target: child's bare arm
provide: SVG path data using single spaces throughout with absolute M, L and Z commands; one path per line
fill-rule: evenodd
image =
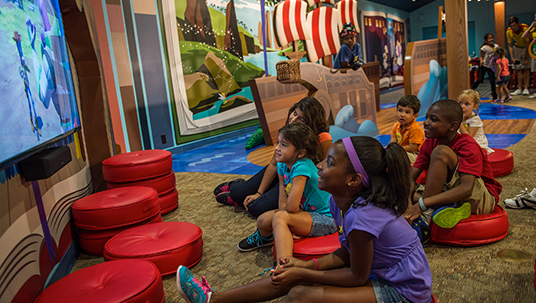
M 432 196 L 426 197 L 426 191 L 423 200 L 425 206 L 434 208 L 460 201 L 463 201 L 471 196 L 474 186 L 476 180 L 476 176 L 470 174 L 460 173 L 460 185 L 454 187 L 448 190 Z
M 287 196 L 285 190 L 285 184 L 284 179 L 282 175 L 278 175 L 279 181 L 279 190 L 278 209 L 281 210 L 285 210 L 286 208 L 287 200 Z
M 295 176 L 292 180 L 292 186 L 290 192 L 288 196 L 286 205 L 285 209 L 290 213 L 296 212 L 300 210 L 300 204 L 308 177 L 301 175 L 299 176 Z
M 407 145 L 401 147 L 403 147 L 405 151 L 410 153 L 412 152 L 416 152 L 418 149 L 418 144 L 410 143 Z
M 332 140 L 326 140 L 320 144 L 320 148 L 322 153 L 320 161 L 324 160 L 326 158 L 328 151 L 332 144 Z

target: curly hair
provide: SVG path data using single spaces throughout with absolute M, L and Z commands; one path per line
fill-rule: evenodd
M 301 110 L 305 118 L 305 124 L 311 128 L 316 135 L 320 134 L 320 133 L 329 131 L 329 127 L 326 120 L 326 114 L 323 106 L 318 100 L 313 97 L 305 97 L 298 102 L 293 105 L 289 110 L 286 124 L 288 124 L 289 118 L 293 112 L 297 109 Z

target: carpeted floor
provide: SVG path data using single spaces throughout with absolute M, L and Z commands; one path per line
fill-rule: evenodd
M 534 274 L 534 259 L 536 255 L 536 210 L 516 210 L 506 209 L 510 223 L 509 233 L 505 239 L 489 245 L 469 248 L 452 247 L 428 243 L 425 248 L 433 277 L 433 293 L 439 302 L 536 302 L 536 295 L 533 284 Z M 190 270 L 198 277 L 204 276 L 216 291 L 226 290 L 260 278 L 258 276 L 263 270 L 272 266 L 273 258 L 271 247 L 247 253 L 240 253 L 236 246 L 240 240 L 252 233 L 257 228 L 254 220 L 238 208 L 217 204 L 211 190 L 219 183 L 248 175 L 236 175 L 201 173 L 177 173 L 177 188 L 179 192 L 179 208 L 164 216 L 164 221 L 184 221 L 196 224 L 202 228 L 204 245 L 203 259 Z M 512 174 L 498 179 L 504 187 L 501 197 L 501 201 L 516 194 L 525 187 L 531 189 L 536 186 L 536 155 L 535 150 L 536 132 L 533 128 L 526 137 L 517 144 L 509 148 L 515 155 L 515 167 Z M 520 262 L 508 262 L 498 257 L 496 253 L 505 249 L 514 249 L 529 253 L 532 257 L 532 261 Z M 175 285 L 175 276 L 164 277 L 165 302 L 185 302 L 179 295 Z M 72 272 L 104 261 L 100 258 L 86 255 L 82 253 L 78 259 Z M 508 105 L 525 107 L 536 110 L 536 101 L 518 96 Z

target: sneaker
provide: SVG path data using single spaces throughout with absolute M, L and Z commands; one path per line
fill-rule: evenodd
M 511 93 L 511 95 L 521 95 L 522 93 L 521 89 L 517 89 L 517 90 Z
M 462 204 L 462 205 L 458 207 L 446 206 L 440 208 L 435 211 L 432 219 L 434 223 L 440 227 L 445 228 L 451 228 L 455 226 L 461 220 L 469 218 L 471 214 L 471 205 L 467 202 Z
M 424 220 L 424 218 L 420 214 L 419 218 L 415 219 L 411 224 L 412 228 L 416 231 L 418 236 L 420 240 L 423 245 L 428 242 L 429 239 L 431 234 L 431 230 Z
M 239 204 L 231 198 L 231 196 L 230 192 L 223 192 L 219 194 L 218 194 L 216 198 L 216 201 L 222 204 L 226 205 L 235 206 Z
M 495 103 L 504 103 L 504 100 L 501 98 L 499 98 L 493 101 Z
M 214 190 L 214 195 L 217 196 L 221 193 L 224 192 L 229 192 L 230 190 L 229 186 L 231 183 L 232 182 L 245 182 L 245 179 L 236 179 L 236 180 L 228 182 L 224 182 L 218 185 Z
M 208 283 L 203 275 L 202 279 L 200 283 L 192 274 L 187 267 L 181 265 L 177 268 L 176 279 L 177 288 L 179 292 L 188 302 L 193 303 L 209 303 L 211 295 L 214 291 L 208 284 Z
M 522 93 L 524 95 L 530 95 L 530 93 L 528 89 L 524 89 Z
M 242 251 L 250 251 L 259 248 L 267 246 L 273 245 L 273 234 L 268 237 L 262 237 L 259 232 L 258 229 L 257 231 L 245 239 L 242 240 L 238 245 L 239 250 Z
M 507 207 L 515 209 L 529 208 L 533 208 L 536 209 L 536 188 L 532 190 L 533 191 L 529 193 L 527 188 L 519 193 L 521 194 L 516 195 L 516 197 L 509 199 L 505 199 L 504 202 Z
M 508 95 L 510 96 L 508 96 L 504 99 L 504 103 L 511 101 L 512 97 L 513 96 Z
M 536 98 L 536 93 L 534 93 L 534 94 L 528 97 L 530 99 Z

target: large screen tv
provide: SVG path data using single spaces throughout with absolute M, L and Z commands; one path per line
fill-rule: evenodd
M 57 0 L 2 0 L 0 4 L 0 164 L 0 171 L 30 155 L 75 132 L 80 126 L 79 117 L 61 16 Z

